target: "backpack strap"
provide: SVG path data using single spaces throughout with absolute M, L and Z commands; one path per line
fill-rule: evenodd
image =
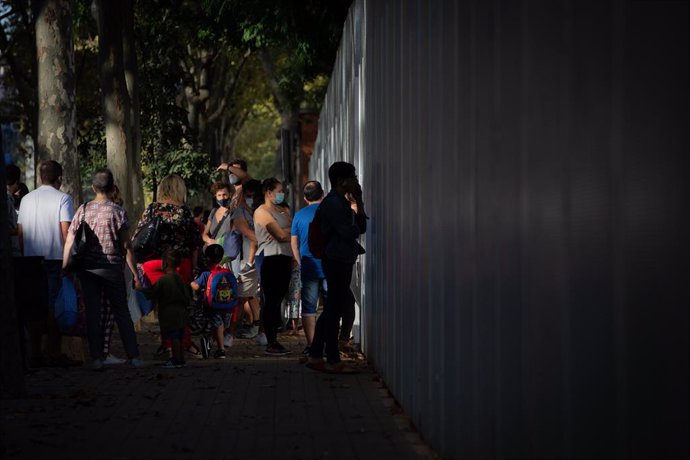
M 230 212 L 228 212 L 224 214 L 224 215 L 221 219 L 221 220 L 217 222 L 216 226 L 212 229 L 210 229 L 210 234 L 213 239 L 215 239 L 218 231 L 221 227 L 223 223 L 227 218 L 230 214 Z M 214 211 L 211 212 L 215 212 L 215 209 Z

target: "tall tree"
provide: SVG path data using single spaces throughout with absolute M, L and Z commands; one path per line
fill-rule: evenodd
M 131 141 L 130 164 L 132 168 L 132 200 L 134 216 L 140 216 L 144 209 L 143 178 L 141 168 L 141 134 L 140 119 L 139 76 L 135 43 L 134 22 L 134 0 L 122 0 L 121 5 L 123 12 L 123 33 L 122 37 L 123 57 L 123 63 L 128 95 L 130 100 L 130 135 Z
M 35 3 L 35 20 L 38 81 L 38 156 L 40 160 L 54 159 L 63 165 L 63 190 L 72 196 L 76 203 L 81 202 L 81 184 L 78 159 L 76 152 L 76 123 L 74 49 L 72 31 L 72 16 L 70 0 L 42 0 Z
M 99 39 L 99 62 L 106 141 L 107 163 L 113 173 L 116 183 L 120 189 L 125 207 L 131 215 L 134 210 L 133 203 L 131 165 L 132 152 L 131 133 L 131 103 L 127 87 L 124 70 L 123 37 L 124 13 L 120 3 L 107 0 L 94 0 L 94 4 L 98 27 Z

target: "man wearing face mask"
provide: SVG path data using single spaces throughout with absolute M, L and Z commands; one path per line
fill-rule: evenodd
M 232 211 L 236 208 L 240 200 L 242 192 L 242 186 L 252 178 L 247 171 L 247 165 L 246 161 L 239 159 L 235 159 L 228 163 L 221 163 L 217 170 L 225 171 L 229 173 L 228 180 L 229 184 L 235 187 L 235 191 L 230 201 L 229 209 Z
M 366 216 L 362 199 L 362 190 L 355 173 L 355 168 L 352 164 L 344 162 L 335 162 L 329 169 L 329 178 L 332 189 L 320 204 L 319 211 L 321 224 L 320 229 L 327 242 L 322 264 L 328 287 L 328 294 L 326 298 L 323 312 L 317 321 L 307 366 L 313 369 L 333 373 L 355 373 L 355 370 L 344 365 L 340 359 L 338 334 L 339 330 L 339 323 L 342 317 L 341 339 L 349 337 L 354 319 L 354 309 L 355 299 L 350 287 L 354 263 L 358 256 L 365 251 L 358 242 L 359 237 L 366 231 Z M 324 344 L 327 361 L 323 362 Z

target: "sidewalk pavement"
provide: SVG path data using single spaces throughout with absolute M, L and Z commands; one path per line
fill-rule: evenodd
M 27 377 L 28 398 L 19 400 L 0 400 L 0 441 L 6 449 L 5 458 L 12 459 L 198 459 L 409 459 L 432 458 L 432 452 L 423 442 L 362 355 L 350 355 L 351 364 L 362 371 L 356 375 L 328 375 L 311 370 L 298 362 L 305 338 L 282 335 L 279 340 L 294 353 L 286 357 L 267 357 L 253 339 L 236 340 L 224 360 L 200 360 L 187 353 L 187 367 L 180 369 L 162 369 L 160 358 L 153 357 L 159 340 L 156 324 L 144 323 L 143 330 L 138 333 L 140 348 L 148 367 L 135 369 L 126 364 L 110 366 L 104 372 L 94 372 L 87 367 L 39 369 Z M 123 356 L 119 335 L 115 333 L 113 339 L 114 355 Z

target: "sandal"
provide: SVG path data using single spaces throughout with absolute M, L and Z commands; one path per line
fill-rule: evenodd
M 192 345 L 187 348 L 186 347 L 186 352 L 187 352 L 195 356 L 201 356 L 201 354 L 202 354 L 200 350 L 196 345 L 192 344 Z

